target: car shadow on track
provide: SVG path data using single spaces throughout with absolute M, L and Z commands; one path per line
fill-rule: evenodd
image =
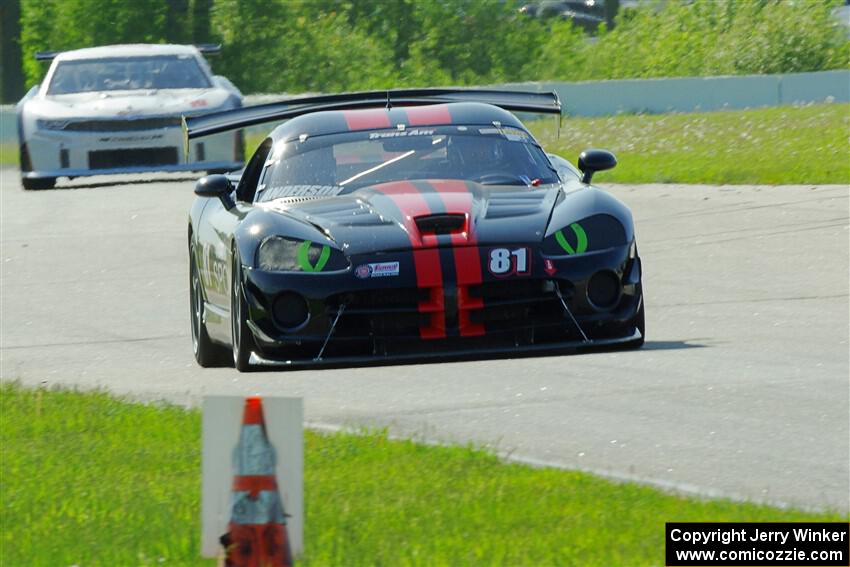
M 711 345 L 699 343 L 701 342 L 683 341 L 647 341 L 644 345 L 641 350 L 677 350 L 682 349 L 705 348 Z

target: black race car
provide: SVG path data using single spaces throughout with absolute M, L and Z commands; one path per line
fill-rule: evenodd
M 615 157 L 603 150 L 588 150 L 580 156 L 577 170 L 564 159 L 546 152 L 511 111 L 561 114 L 556 94 L 450 89 L 427 89 L 320 96 L 251 107 L 186 119 L 187 139 L 265 122 L 286 120 L 261 143 L 240 175 L 210 175 L 197 182 L 188 228 L 192 334 L 195 357 L 203 367 L 233 362 L 237 368 L 377 360 L 603 346 L 639 347 L 644 342 L 644 313 L 640 262 L 630 210 L 611 195 L 589 185 L 594 172 L 615 167 Z

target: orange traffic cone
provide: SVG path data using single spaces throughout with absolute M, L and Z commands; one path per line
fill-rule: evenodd
M 291 567 L 292 561 L 286 526 L 286 517 L 278 491 L 275 474 L 276 457 L 274 449 L 268 439 L 264 422 L 261 397 L 250 397 L 246 400 L 240 438 L 233 452 L 233 466 L 235 473 L 232 490 L 231 515 L 228 532 L 219 538 L 225 549 L 225 564 L 229 567 Z

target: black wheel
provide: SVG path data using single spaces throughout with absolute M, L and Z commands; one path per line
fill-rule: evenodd
M 636 349 L 640 348 L 644 345 L 646 333 L 645 328 L 645 305 L 644 298 L 641 296 L 641 305 L 635 317 L 635 326 L 641 332 L 641 337 L 625 344 L 625 349 Z
M 193 353 L 199 365 L 203 367 L 215 367 L 229 365 L 229 354 L 226 348 L 212 342 L 208 335 L 204 321 L 204 303 L 200 280 L 193 251 L 190 248 L 190 312 Z
M 254 347 L 253 336 L 247 325 L 247 304 L 242 287 L 242 265 L 238 252 L 234 249 L 233 256 L 233 261 L 231 295 L 231 320 L 232 342 L 233 362 L 236 369 L 242 372 L 247 372 L 251 370 L 249 363 L 251 353 Z
M 22 185 L 25 190 L 37 190 L 50 189 L 55 186 L 56 178 L 32 178 L 22 177 L 21 179 Z

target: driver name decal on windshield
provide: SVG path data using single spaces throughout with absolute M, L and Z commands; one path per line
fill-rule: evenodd
M 331 197 L 340 194 L 344 187 L 336 185 L 282 185 L 266 188 L 263 192 L 263 200 L 269 200 L 288 197 Z
M 414 128 L 410 130 L 400 130 L 384 132 L 373 132 L 369 134 L 369 139 L 372 140 L 377 139 L 392 138 L 414 136 L 430 136 L 434 134 L 434 130 L 430 130 Z

